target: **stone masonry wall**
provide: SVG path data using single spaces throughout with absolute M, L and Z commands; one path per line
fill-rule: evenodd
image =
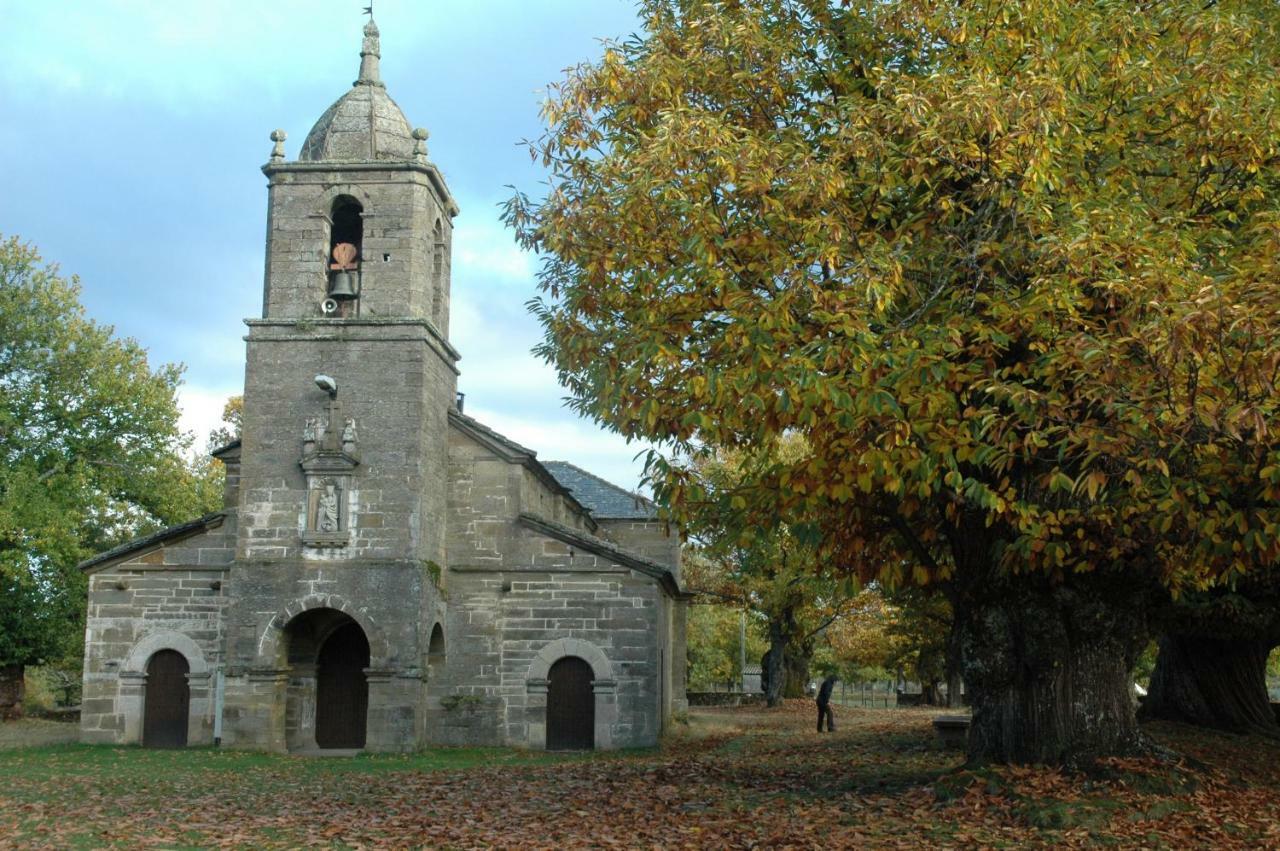
M 129 744 L 141 741 L 147 663 L 156 651 L 175 649 L 188 659 L 191 696 L 188 742 L 193 745 L 213 742 L 212 672 L 222 663 L 223 614 L 229 602 L 228 569 L 233 552 L 234 520 L 230 520 L 219 529 L 182 540 L 105 568 L 90 576 L 81 731 L 84 742 Z
M 268 242 L 264 317 L 282 319 L 321 318 L 320 303 L 327 295 L 331 212 L 336 198 L 353 197 L 363 208 L 363 240 L 359 273 L 360 289 L 359 314 L 362 318 L 403 317 L 430 319 L 443 337 L 448 335 L 449 256 L 451 252 L 452 220 L 426 172 L 415 168 L 320 170 L 305 164 L 272 165 L 268 204 Z M 441 269 L 437 270 L 435 225 L 439 222 L 443 244 Z M 438 298 L 436 288 L 444 288 Z
M 608 662 L 608 674 L 597 673 L 597 747 L 629 747 L 655 744 L 662 725 L 659 705 L 659 647 L 664 639 L 661 623 L 663 592 L 651 578 L 525 529 L 509 527 L 503 567 L 451 565 L 449 630 L 451 646 L 444 675 L 430 688 L 428 731 L 432 740 L 450 744 L 504 744 L 536 748 L 545 745 L 545 683 L 531 682 L 531 666 L 546 649 L 562 639 L 578 640 L 596 648 Z
M 421 744 L 424 719 L 422 712 L 427 644 L 434 621 L 443 617 L 443 606 L 429 569 L 421 563 L 387 562 L 308 562 L 288 560 L 237 564 L 231 577 L 236 599 L 227 616 L 228 672 L 224 718 L 225 742 L 231 746 L 286 750 L 289 738 L 286 721 L 297 717 L 298 707 L 289 707 L 290 680 L 305 674 L 313 675 L 315 659 L 305 659 L 296 670 L 289 658 L 291 619 L 317 609 L 330 609 L 355 619 L 370 643 L 368 750 L 407 751 Z
M 598 522 L 600 527 L 600 535 L 608 538 L 629 551 L 646 559 L 669 568 L 679 581 L 681 574 L 681 537 L 677 528 L 663 521 L 601 518 Z

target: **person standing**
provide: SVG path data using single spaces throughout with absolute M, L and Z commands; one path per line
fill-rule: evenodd
M 833 674 L 824 679 L 818 692 L 816 699 L 818 711 L 817 731 L 822 733 L 824 716 L 825 716 L 828 732 L 834 732 L 834 721 L 830 703 L 834 686 L 838 678 Z

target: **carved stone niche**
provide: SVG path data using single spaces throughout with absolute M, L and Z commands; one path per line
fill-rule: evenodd
M 303 546 L 317 548 L 340 548 L 349 545 L 353 520 L 349 496 L 355 469 L 359 464 L 354 420 L 347 419 L 341 430 L 333 424 L 343 424 L 340 402 L 330 401 L 328 423 L 321 423 L 318 418 L 309 419 L 304 430 L 303 453 L 300 465 L 306 477 L 307 487 L 306 518 L 302 539 Z

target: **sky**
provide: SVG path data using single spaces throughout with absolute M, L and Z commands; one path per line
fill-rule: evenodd
M 245 319 L 260 315 L 267 192 L 261 167 L 268 159 L 272 129 L 287 130 L 286 157 L 293 160 L 315 119 L 349 88 L 358 71 L 364 0 L 189 0 L 0 0 L 6 47 L 0 63 L 0 235 L 18 235 L 79 279 L 87 313 L 147 348 L 152 363 L 183 362 L 182 425 L 203 445 L 228 396 L 242 392 Z M 382 50 L 381 77 L 413 126 L 430 130 L 430 158 L 442 171 L 463 213 L 454 222 L 451 341 L 462 354 L 459 390 L 466 393 L 466 413 L 534 450 L 542 460 L 568 460 L 633 490 L 639 483 L 641 449 L 566 410 L 553 370 L 530 353 L 541 330 L 524 305 L 536 293 L 534 258 L 519 251 L 497 216 L 513 185 L 536 198 L 544 177 L 520 142 L 540 135 L 539 107 L 547 85 L 562 78 L 564 68 L 600 57 L 602 40 L 624 37 L 638 28 L 633 0 L 375 0 Z

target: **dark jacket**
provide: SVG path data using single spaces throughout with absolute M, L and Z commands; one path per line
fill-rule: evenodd
M 822 683 L 816 699 L 819 704 L 824 704 L 829 703 L 836 682 L 838 678 L 834 675 L 826 678 Z

